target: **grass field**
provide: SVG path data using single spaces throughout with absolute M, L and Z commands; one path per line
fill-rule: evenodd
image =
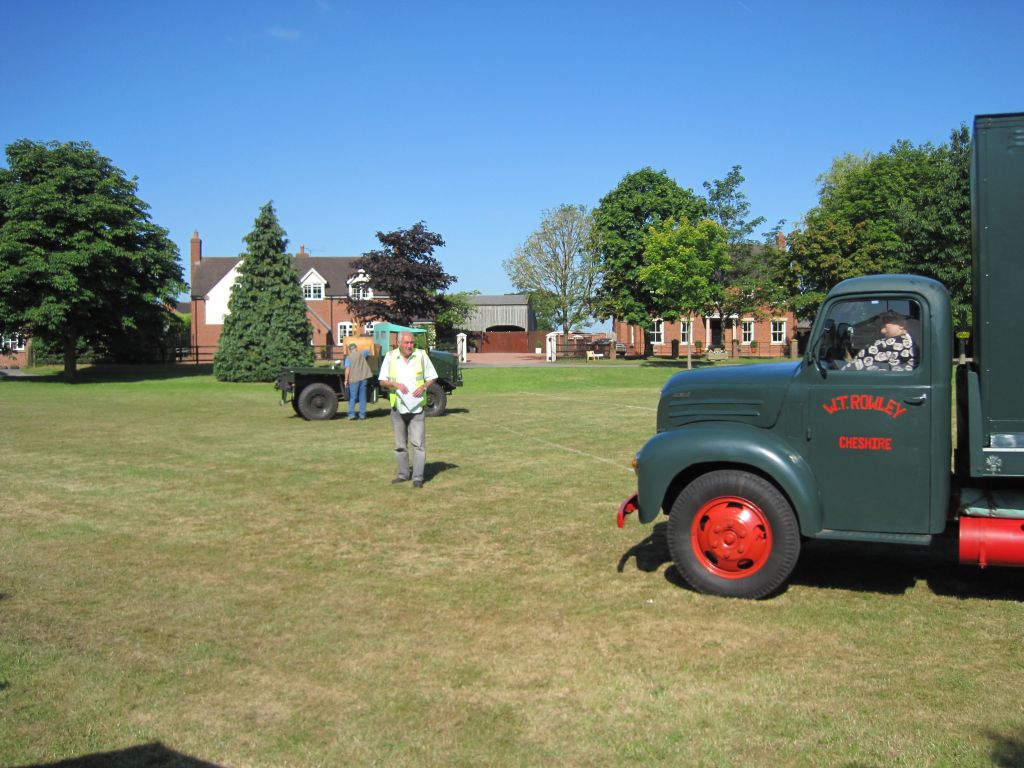
M 979 766 L 1024 765 L 1024 571 L 969 569 L 944 560 L 940 551 L 807 544 L 788 591 L 767 602 L 738 602 L 698 595 L 682 586 L 669 561 L 664 524 L 614 526 L 616 505 L 636 487 L 627 462 L 652 432 L 658 393 L 671 367 L 594 366 L 468 370 L 446 417 L 428 420 L 427 484 L 422 490 L 388 484 L 394 472 L 389 418 L 379 403 L 366 422 L 304 422 L 278 403 L 270 385 L 224 385 L 191 370 L 86 371 L 76 386 L 49 379 L 0 381 L 0 532 L 0 766 L 29 766 L 79 758 L 67 765 L 380 766 L 696 765 Z

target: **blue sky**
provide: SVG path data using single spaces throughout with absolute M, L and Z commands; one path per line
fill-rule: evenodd
M 87 140 L 138 182 L 155 223 L 167 228 L 185 260 L 192 231 L 200 231 L 206 255 L 237 255 L 261 205 L 272 198 L 293 251 L 303 244 L 315 255 L 357 255 L 378 245 L 375 234 L 424 221 L 448 243 L 436 253 L 460 289 L 502 294 L 513 290 L 500 263 L 538 226 L 543 211 L 563 203 L 594 205 L 628 173 L 650 165 L 695 191 L 741 164 L 753 215 L 796 223 L 816 201 L 816 179 L 838 154 L 886 150 L 896 139 L 940 143 L 975 114 L 1024 110 L 1024 2 L 769 2 L 765 0 L 588 2 L 436 2 L 312 0 L 234 2 L 230 0 L 0 0 L 5 35 L 0 52 L 0 144 L 19 140 Z

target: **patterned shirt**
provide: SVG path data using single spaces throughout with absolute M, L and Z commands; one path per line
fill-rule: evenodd
M 880 338 L 867 347 L 859 351 L 853 361 L 845 366 L 846 369 L 881 371 L 909 371 L 917 366 L 917 356 L 912 337 L 907 332 L 897 337 Z

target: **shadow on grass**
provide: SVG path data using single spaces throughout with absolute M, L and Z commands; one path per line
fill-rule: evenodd
M 693 359 L 691 368 L 694 370 L 726 366 L 747 365 L 754 365 L 762 363 L 775 363 L 793 361 L 793 358 L 767 357 L 762 358 L 756 357 L 732 358 L 717 362 L 710 362 L 704 359 Z M 686 357 L 676 359 L 666 358 L 648 358 L 640 363 L 640 367 L 649 367 L 662 369 L 687 370 Z
M 379 407 L 375 404 L 367 403 L 367 408 L 365 416 L 366 419 L 375 419 L 388 417 L 390 414 L 390 408 L 385 408 Z M 347 407 L 348 401 L 340 401 L 338 410 L 336 415 L 332 417 L 332 420 L 349 421 Z M 295 412 L 294 416 L 300 419 L 304 418 Z M 358 421 L 358 405 L 356 409 L 357 418 L 354 420 Z
M 56 762 L 31 764 L 22 768 L 221 768 L 217 764 L 197 759 L 170 749 L 157 742 L 110 752 L 98 753 Z
M 1005 735 L 996 733 L 992 731 L 987 731 L 983 733 L 993 744 L 991 756 L 992 764 L 1001 768 L 1014 768 L 1024 765 L 1024 742 L 1020 735 Z
M 640 367 L 648 367 L 662 369 L 683 370 L 687 370 L 687 365 L 685 357 L 680 359 L 647 359 L 640 363 Z M 707 368 L 713 368 L 717 364 L 707 361 L 694 359 L 692 362 L 692 370 Z
M 376 407 L 378 405 L 367 403 L 366 420 L 374 419 L 390 418 L 391 409 L 388 407 Z M 347 409 L 347 401 L 341 401 L 337 412 L 329 421 L 341 421 L 345 422 L 349 421 Z M 428 424 L 435 419 L 454 414 L 469 413 L 469 409 L 464 408 L 458 409 L 448 408 L 441 417 L 430 417 Z M 302 421 L 306 421 L 303 417 L 292 409 L 292 412 L 289 417 Z
M 964 599 L 977 598 L 1000 600 L 1024 601 L 1024 568 L 994 568 L 982 569 L 972 565 L 960 565 L 957 561 L 957 542 L 951 538 L 941 538 L 929 547 L 919 547 L 869 543 L 808 540 L 803 542 L 800 557 L 788 584 L 818 588 L 901 595 L 923 579 L 934 594 Z M 655 572 L 671 560 L 667 539 L 667 522 L 656 523 L 649 535 L 624 553 L 618 564 L 618 571 L 623 572 L 630 560 L 635 560 L 637 569 L 646 572 Z M 690 589 L 672 565 L 665 571 L 665 578 L 675 585 Z
M 110 365 L 94 365 L 80 369 L 72 383 L 101 383 L 134 382 L 152 380 L 168 380 L 212 375 L 213 364 L 170 364 Z M 61 383 L 65 381 L 62 370 L 49 373 L 5 375 L 0 377 L 1 382 L 30 382 Z
M 433 479 L 438 475 L 446 471 L 458 468 L 458 465 L 446 462 L 427 462 L 424 468 L 424 479 L 425 481 Z

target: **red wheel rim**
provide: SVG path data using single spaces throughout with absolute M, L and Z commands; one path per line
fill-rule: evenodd
M 711 500 L 704 504 L 693 518 L 691 529 L 691 545 L 699 563 L 708 571 L 723 578 L 740 579 L 748 577 L 760 570 L 769 559 L 772 548 L 771 526 L 762 510 L 750 500 L 738 497 L 722 496 Z

